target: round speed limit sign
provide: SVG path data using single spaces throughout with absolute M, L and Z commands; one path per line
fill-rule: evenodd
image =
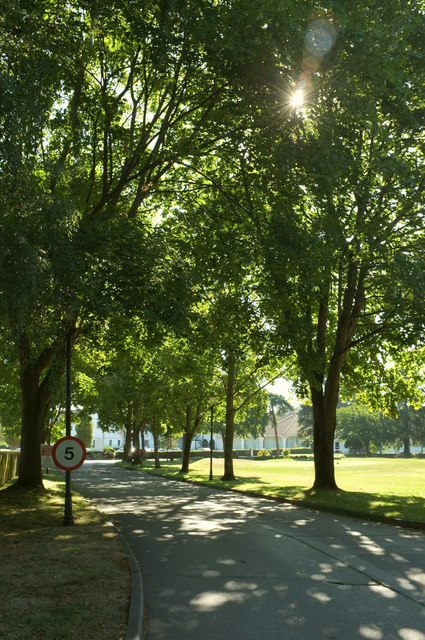
M 86 457 L 86 451 L 84 443 L 78 438 L 71 436 L 67 436 L 58 440 L 55 444 L 52 451 L 52 456 L 54 464 L 61 469 L 67 471 L 77 470 L 83 463 Z

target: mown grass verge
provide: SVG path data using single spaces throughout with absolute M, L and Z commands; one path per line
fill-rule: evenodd
M 63 527 L 64 499 L 64 483 L 60 476 L 53 477 L 44 480 L 46 491 L 29 493 L 0 491 L 0 547 L 1 551 L 0 612 L 0 638 L 11 640 L 121 640 L 125 637 L 130 596 L 130 579 L 127 557 L 117 533 L 88 502 L 74 493 L 73 498 L 74 525 Z
M 209 459 L 205 458 L 192 463 L 188 474 L 179 473 L 181 461 L 166 462 L 162 460 L 160 469 L 155 469 L 152 462 L 146 461 L 143 468 L 146 472 L 178 480 L 190 481 L 282 500 L 287 500 L 313 507 L 379 519 L 388 519 L 393 522 L 401 521 L 425 528 L 425 459 L 356 458 L 340 457 L 335 462 L 338 491 L 311 491 L 314 478 L 313 459 L 294 459 L 234 460 L 236 481 L 222 482 L 223 460 L 213 460 L 214 481 L 209 482 Z

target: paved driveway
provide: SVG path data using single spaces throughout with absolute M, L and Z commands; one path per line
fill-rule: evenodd
M 142 574 L 145 600 L 145 627 L 147 640 L 365 640 L 425 640 L 425 534 L 391 526 L 322 513 L 297 507 L 134 473 L 110 463 L 93 461 L 86 463 L 72 476 L 80 491 L 93 500 L 121 530 L 139 562 Z

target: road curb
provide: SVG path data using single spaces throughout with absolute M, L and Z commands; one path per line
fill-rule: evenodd
M 122 541 L 127 552 L 128 559 L 131 577 L 131 591 L 130 604 L 128 618 L 128 626 L 125 640 L 142 640 L 143 636 L 143 623 L 144 607 L 143 584 L 139 565 L 135 556 L 132 550 L 122 532 L 114 525 L 119 534 Z
M 138 562 L 123 533 L 113 521 L 105 519 L 106 522 L 113 527 L 119 536 L 126 551 L 127 555 L 131 578 L 130 599 L 130 603 L 127 624 L 127 632 L 124 640 L 142 640 L 144 631 L 144 598 L 142 577 Z M 102 513 L 105 518 L 105 513 L 101 511 L 97 505 L 95 500 L 87 497 L 77 487 L 77 490 L 80 494 L 93 508 Z

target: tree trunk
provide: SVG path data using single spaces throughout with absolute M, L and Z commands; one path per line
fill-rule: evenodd
M 411 457 L 410 441 L 410 437 L 407 433 L 403 438 L 403 456 L 407 457 Z
M 188 473 L 189 469 L 190 455 L 191 446 L 193 438 L 193 433 L 191 429 L 191 407 L 187 404 L 186 409 L 183 443 L 182 460 L 182 465 L 180 471 L 182 473 Z
M 158 419 L 155 415 L 153 418 L 152 425 L 152 431 L 154 442 L 155 469 L 156 468 L 160 468 L 159 451 L 158 452 L 159 440 L 159 428 Z
M 51 348 L 42 353 L 34 363 L 31 359 L 30 348 L 26 336 L 21 336 L 20 351 L 20 383 L 22 406 L 21 449 L 18 479 L 13 488 L 26 490 L 43 489 L 41 459 L 41 449 L 44 421 L 51 396 L 51 364 L 57 352 L 55 348 Z
M 330 359 L 327 374 L 326 369 L 327 351 L 331 345 L 327 344 L 327 322 L 329 307 L 329 301 L 330 281 L 326 287 L 320 306 L 317 324 L 317 352 L 322 362 L 322 369 L 312 375 L 311 370 L 306 372 L 306 378 L 310 380 L 310 387 L 313 406 L 314 426 L 314 454 L 315 474 L 314 489 L 323 489 L 332 490 L 337 488 L 334 471 L 334 441 L 336 425 L 336 410 L 338 401 L 340 376 L 347 352 L 351 347 L 351 343 L 365 299 L 365 281 L 369 267 L 359 264 L 354 256 L 348 266 L 346 276 L 346 282 L 342 292 L 342 281 L 340 280 L 341 291 L 338 324 L 333 347 L 333 353 Z M 326 384 L 323 392 L 323 385 L 326 378 Z M 305 352 L 302 357 L 307 357 Z
M 198 405 L 196 414 L 192 426 L 192 408 L 188 405 L 186 409 L 185 429 L 183 442 L 182 461 L 182 465 L 180 471 L 182 473 L 188 473 L 189 469 L 190 457 L 191 444 L 201 422 L 202 417 L 200 404 Z
M 132 462 L 131 448 L 132 450 L 132 432 L 133 422 L 132 415 L 133 417 L 132 405 L 128 405 L 127 412 L 125 422 L 125 435 L 124 454 L 123 459 L 128 462 Z
M 141 437 L 141 448 L 140 465 L 143 466 L 143 463 L 146 455 L 145 438 L 145 425 L 143 425 L 145 424 L 139 425 L 139 430 Z
M 276 446 L 276 455 L 280 457 L 280 451 L 278 435 L 277 428 L 277 420 L 275 412 L 273 406 L 272 408 L 272 421 L 275 434 Z
M 32 370 L 26 370 L 21 377 L 22 411 L 21 450 L 19 465 L 19 476 L 15 486 L 16 488 L 29 490 L 43 488 L 41 460 L 40 450 L 42 437 L 43 420 L 48 399 L 40 390 L 38 384 L 38 377 Z
M 311 389 L 311 393 L 313 405 L 314 427 L 313 426 L 314 438 L 314 458 L 315 474 L 314 489 L 337 489 L 334 470 L 334 439 L 336 423 L 336 416 L 337 398 L 332 397 L 330 398 L 320 390 L 316 389 Z
M 140 448 L 140 428 L 134 421 L 133 428 L 133 432 L 132 436 L 133 446 L 136 451 L 139 452 Z
M 132 462 L 135 464 L 140 465 L 141 461 L 141 453 L 140 442 L 139 429 L 139 425 L 136 425 L 136 421 L 133 419 L 132 432 L 132 444 L 134 450 L 132 454 Z
M 185 434 L 184 438 L 182 456 L 182 465 L 180 471 L 182 473 L 188 473 L 189 469 L 190 457 L 191 444 L 193 440 L 193 435 Z
M 404 423 L 402 438 L 403 446 L 403 456 L 407 457 L 411 457 L 410 440 L 410 414 L 409 407 L 407 401 L 403 401 L 403 410 L 400 411 L 400 417 L 402 424 Z
M 231 352 L 228 356 L 227 388 L 226 393 L 226 432 L 224 448 L 224 474 L 221 481 L 235 480 L 233 464 L 233 451 L 234 429 L 234 419 L 235 415 L 234 400 L 235 374 L 235 368 L 236 362 L 235 355 Z

